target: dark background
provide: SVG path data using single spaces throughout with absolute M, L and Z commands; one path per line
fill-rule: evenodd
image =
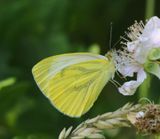
M 49 56 L 71 52 L 84 52 L 88 51 L 92 48 L 93 44 L 97 44 L 101 50 L 101 54 L 105 54 L 109 50 L 110 30 L 111 21 L 113 30 L 112 35 L 112 46 L 116 43 L 127 28 L 134 23 L 134 20 L 141 20 L 145 21 L 146 13 L 146 0 L 140 0 L 69 0 L 0 0 L 0 80 L 3 81 L 9 78 L 5 83 L 4 87 L 0 89 L 0 139 L 56 139 L 61 131 L 64 127 L 75 126 L 88 118 L 110 111 L 114 111 L 128 102 L 137 102 L 139 99 L 139 92 L 138 90 L 134 96 L 126 97 L 118 93 L 117 88 L 109 82 L 103 90 L 98 99 L 90 111 L 82 117 L 77 119 L 68 117 L 57 111 L 42 94 L 35 83 L 31 71 L 32 67 L 40 60 Z M 136 138 L 143 138 L 136 135 L 134 128 L 126 128 L 118 130 L 103 132 L 109 138 L 121 139 Z M 158 79 L 152 76 L 152 81 L 150 84 L 150 91 L 148 97 L 149 99 L 158 103 L 159 101 L 158 87 L 160 83 Z M 154 15 L 160 16 L 160 10 L 159 6 L 160 2 L 157 0 L 155 6 Z M 12 80 L 16 80 L 14 84 L 8 82 Z

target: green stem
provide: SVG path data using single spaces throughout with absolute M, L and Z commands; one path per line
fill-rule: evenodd
M 151 81 L 151 77 L 148 73 L 147 78 L 140 87 L 139 90 L 139 98 L 143 98 L 144 97 L 145 98 L 149 96 L 149 93 Z
M 152 79 L 150 75 L 147 75 L 147 78 L 141 86 L 140 86 L 139 91 L 139 95 L 140 99 L 142 97 L 148 97 L 149 95 L 151 81 Z M 155 4 L 155 0 L 146 0 L 146 6 L 145 15 L 145 19 L 149 19 L 150 17 L 154 16 Z M 138 136 L 137 139 L 143 139 L 143 137 L 142 136 Z M 157 139 L 156 136 L 155 138 Z
M 141 86 L 140 86 L 139 91 L 139 95 L 140 99 L 142 97 L 148 97 L 150 89 L 150 86 L 152 78 L 148 75 L 147 78 Z M 150 17 L 154 16 L 155 2 L 155 0 L 146 0 L 146 6 L 145 15 L 145 19 L 149 19 Z
M 155 0 L 146 0 L 146 8 L 145 15 L 145 19 L 149 19 L 150 17 L 154 16 L 155 4 Z

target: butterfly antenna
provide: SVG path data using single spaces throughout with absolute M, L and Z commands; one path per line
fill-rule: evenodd
M 112 25 L 113 25 L 111 21 L 110 26 L 110 33 L 109 44 L 109 48 L 111 51 L 112 41 Z

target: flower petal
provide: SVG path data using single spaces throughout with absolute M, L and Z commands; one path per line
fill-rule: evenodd
M 133 95 L 136 91 L 138 87 L 142 84 L 146 77 L 146 74 L 143 69 L 142 69 L 138 71 L 137 76 L 137 80 L 133 80 L 128 82 L 126 82 L 120 87 L 118 89 L 120 93 L 126 96 L 129 95 Z
M 139 36 L 137 35 L 138 36 L 136 40 L 129 42 L 127 42 L 127 50 L 132 53 L 133 53 L 133 58 L 138 62 L 141 64 L 144 64 L 146 62 L 147 58 L 148 55 L 150 51 L 154 48 L 160 48 L 160 19 L 157 17 L 155 16 L 151 18 L 144 27 L 144 28 Z M 137 28 L 138 30 L 138 27 Z
M 130 76 L 128 77 L 133 77 L 134 73 L 139 71 L 140 68 L 139 65 L 133 64 L 127 64 L 129 65 L 126 64 L 125 66 L 121 66 L 118 70 L 124 77 Z
M 155 16 L 151 18 L 150 19 L 145 26 L 144 30 L 143 31 L 142 36 L 144 37 L 147 36 L 145 37 L 150 36 L 150 32 L 151 32 L 156 29 L 159 28 L 160 28 L 160 19 L 156 16 Z
M 137 76 L 137 81 L 142 83 L 147 77 L 147 75 L 145 71 L 143 70 L 145 69 L 142 69 L 138 71 Z
M 118 89 L 120 93 L 126 96 L 129 95 L 133 95 L 135 92 L 137 88 L 141 83 L 136 81 L 128 81 L 130 82 L 126 82 L 119 88 Z
M 149 20 L 145 26 L 141 36 L 139 38 L 141 42 L 146 47 L 155 48 L 160 47 L 160 19 L 157 17 L 155 16 L 153 17 Z

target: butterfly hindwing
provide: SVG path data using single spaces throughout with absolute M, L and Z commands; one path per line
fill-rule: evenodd
M 39 87 L 44 94 L 44 95 L 48 97 L 52 104 L 59 110 L 63 113 L 72 117 L 78 117 L 87 112 L 91 107 L 95 101 L 105 85 L 114 74 L 114 66 L 112 62 L 111 62 L 105 57 L 98 55 L 87 53 L 76 53 L 72 54 L 67 54 L 56 56 L 50 57 L 41 61 L 34 67 L 32 71 L 35 79 Z

